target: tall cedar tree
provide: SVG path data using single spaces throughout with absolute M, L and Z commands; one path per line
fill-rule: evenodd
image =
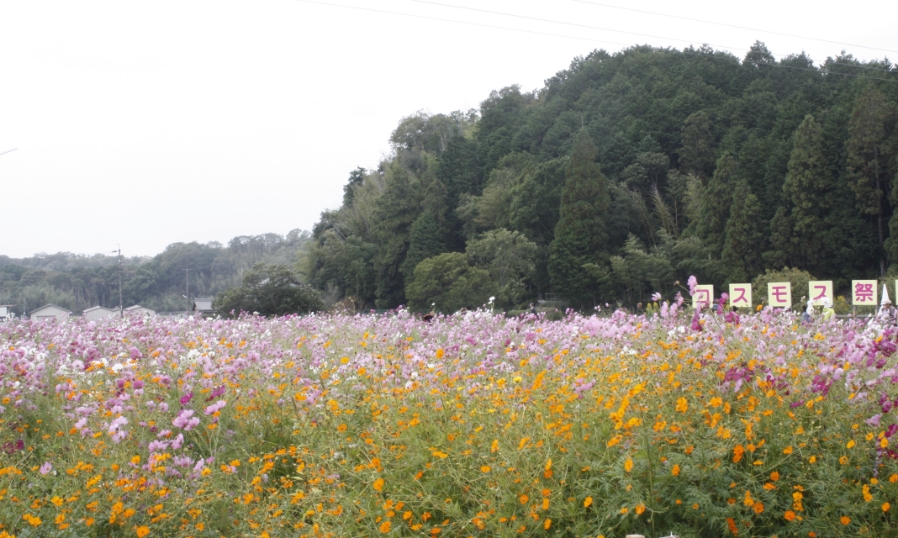
M 380 249 L 374 260 L 376 291 L 376 299 L 375 303 L 378 308 L 393 308 L 405 302 L 405 284 L 401 270 L 407 254 L 410 237 L 410 228 L 418 215 L 419 207 L 416 190 L 408 171 L 398 163 L 394 163 L 390 171 L 385 192 L 377 201 L 374 213 L 375 225 L 375 233 Z
M 834 183 L 825 154 L 823 128 L 811 115 L 807 115 L 796 131 L 786 177 L 783 186 L 783 194 L 784 206 L 791 216 L 792 242 L 796 247 L 794 263 L 805 270 L 816 271 L 822 261 L 830 256 L 835 244 L 831 235 L 838 232 L 839 223 L 832 220 L 832 210 L 837 203 Z
M 848 161 L 849 179 L 856 196 L 858 210 L 876 218 L 877 230 L 880 248 L 884 247 L 885 240 L 884 231 L 885 196 L 889 191 L 888 181 L 892 178 L 889 169 L 890 160 L 895 149 L 889 136 L 896 120 L 896 108 L 871 83 L 858 98 L 848 126 L 849 138 L 846 142 Z M 880 260 L 880 273 L 885 274 L 885 260 Z
M 599 261 L 608 255 L 606 215 L 610 202 L 608 182 L 596 161 L 597 151 L 587 131 L 583 128 L 576 136 L 571 157 L 565 173 L 566 181 L 561 197 L 560 218 L 555 228 L 555 237 L 551 244 L 548 268 L 553 289 L 562 297 L 582 306 L 587 300 L 596 298 L 592 278 L 583 265 Z
M 718 161 L 713 176 L 709 180 L 702 194 L 702 207 L 698 229 L 698 233 L 711 253 L 713 257 L 719 259 L 725 242 L 726 224 L 729 216 L 733 198 L 733 187 L 736 179 L 737 169 L 737 161 L 728 151 Z
M 401 269 L 405 279 L 407 288 L 410 281 L 413 280 L 415 267 L 423 260 L 448 251 L 446 236 L 446 203 L 447 191 L 440 179 L 433 179 L 426 189 L 423 205 L 423 210 L 411 226 L 408 252 Z
M 791 216 L 785 207 L 779 206 L 774 216 L 769 223 L 770 234 L 769 238 L 771 249 L 764 254 L 766 268 L 779 268 L 796 265 L 792 262 L 796 257 L 797 247 L 794 242 L 793 225 Z
M 689 116 L 684 123 L 681 138 L 683 146 L 679 150 L 679 159 L 680 169 L 686 173 L 691 173 L 703 179 L 707 179 L 714 170 L 714 152 L 712 146 L 713 142 L 711 124 L 707 114 L 703 111 L 698 111 Z
M 742 180 L 737 182 L 733 192 L 733 200 L 730 210 L 730 217 L 726 225 L 725 241 L 722 256 L 723 265 L 728 268 L 731 282 L 745 282 L 763 270 L 762 255 L 765 240 L 764 223 L 761 216 L 761 208 L 758 199 L 751 191 L 746 181 Z

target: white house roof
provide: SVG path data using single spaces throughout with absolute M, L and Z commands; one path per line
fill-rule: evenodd
M 196 310 L 212 310 L 212 305 L 214 298 L 195 298 L 194 302 Z
M 156 311 L 152 309 L 145 307 L 141 305 L 133 305 L 124 309 L 124 313 L 129 314 L 140 313 L 150 315 L 155 315 Z
M 100 306 L 96 306 L 84 310 L 83 312 L 85 313 L 90 312 L 97 310 L 104 310 L 112 312 L 116 311 L 114 309 Z
M 67 313 L 71 313 L 71 311 L 53 304 L 48 304 L 29 312 L 29 315 L 33 314 L 48 308 L 54 308 L 63 311 Z

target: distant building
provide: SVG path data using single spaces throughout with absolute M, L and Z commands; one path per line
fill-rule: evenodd
M 90 321 L 95 321 L 119 315 L 119 310 L 98 306 L 96 306 L 91 308 L 84 310 L 82 314 L 83 319 Z
M 32 321 L 41 321 L 54 320 L 58 322 L 62 322 L 67 320 L 71 314 L 71 311 L 52 304 L 48 304 L 30 312 L 29 316 Z
M 194 313 L 203 316 L 209 316 L 214 315 L 215 312 L 212 306 L 214 298 L 198 298 L 200 297 L 194 299 L 193 308 Z
M 0 321 L 6 321 L 14 317 L 14 314 L 10 308 L 16 305 L 0 305 Z
M 156 315 L 156 311 L 139 305 L 134 305 L 124 309 L 124 315 L 131 315 L 152 316 Z

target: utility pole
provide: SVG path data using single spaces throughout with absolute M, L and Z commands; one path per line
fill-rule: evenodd
M 112 253 L 117 253 L 119 269 L 119 288 L 120 310 L 120 318 L 123 319 L 123 305 L 122 284 L 123 278 L 122 274 L 123 270 L 123 263 L 121 253 L 120 245 L 119 244 L 117 251 L 112 251 Z
M 187 302 L 187 306 L 186 313 L 185 317 L 189 317 L 190 308 L 189 291 L 189 273 L 190 269 L 183 269 L 186 273 L 186 293 L 185 297 Z

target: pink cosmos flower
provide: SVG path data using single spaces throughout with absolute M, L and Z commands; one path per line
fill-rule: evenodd
M 173 421 L 173 425 L 186 431 L 189 431 L 199 424 L 199 418 L 193 417 L 195 411 L 191 410 L 182 410 L 179 414 Z
M 207 415 L 212 415 L 222 409 L 226 405 L 226 401 L 220 399 L 219 401 L 205 408 L 204 413 Z

